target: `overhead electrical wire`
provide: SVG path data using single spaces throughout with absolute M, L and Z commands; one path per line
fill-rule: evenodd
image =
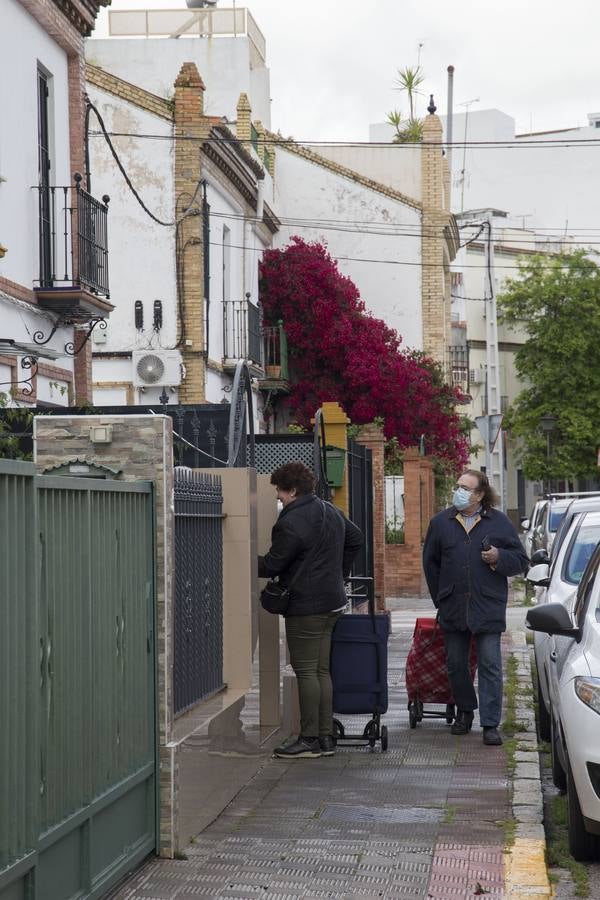
M 518 139 L 494 141 L 476 141 L 430 142 L 424 141 L 403 143 L 375 141 L 331 141 L 298 139 L 278 137 L 260 137 L 261 144 L 273 144 L 285 148 L 286 143 L 295 146 L 309 148 L 314 147 L 359 147 L 372 148 L 376 147 L 393 148 L 437 147 L 441 148 L 450 147 L 454 148 L 473 147 L 496 149 L 508 149 L 528 147 L 570 149 L 581 146 L 592 146 L 600 144 L 600 138 L 567 138 L 547 140 L 522 140 Z M 112 137 L 175 141 L 179 140 L 196 141 L 202 143 L 239 143 L 238 137 L 201 137 L 194 135 L 178 135 L 138 132 L 122 132 L 112 131 L 107 133 Z M 90 131 L 90 135 L 99 135 L 100 132 Z
M 186 248 L 192 241 L 187 241 L 181 249 L 179 245 L 179 228 L 186 217 L 193 214 L 199 214 L 200 210 L 192 207 L 200 186 L 201 179 L 197 184 L 193 195 L 182 216 L 171 222 L 165 222 L 153 214 L 146 205 L 133 185 L 122 162 L 109 136 L 133 136 L 108 132 L 105 126 L 101 115 L 93 104 L 89 102 L 89 107 L 95 114 L 100 124 L 102 132 L 89 132 L 89 134 L 103 135 L 107 142 L 112 155 L 128 187 L 144 211 L 153 221 L 162 226 L 169 227 L 176 226 L 176 239 L 177 249 L 183 254 Z M 441 263 L 427 263 L 420 261 L 413 261 L 385 259 L 361 258 L 346 256 L 331 256 L 334 260 L 342 262 L 357 262 L 378 264 L 401 265 L 424 268 L 431 267 L 438 268 Z M 476 241 L 487 223 L 465 223 L 459 228 L 478 227 L 479 230 L 476 235 L 460 246 L 464 247 Z M 241 245 L 229 245 L 234 249 L 261 253 L 270 248 L 248 247 Z M 488 269 L 488 265 L 462 264 L 460 269 Z M 415 236 L 415 234 L 404 234 L 384 231 L 380 233 L 385 236 Z M 503 265 L 502 269 L 519 271 L 520 267 Z M 210 246 L 222 247 L 220 242 L 208 242 Z M 218 139 L 224 140 L 237 142 L 237 138 L 229 139 Z M 422 232 L 416 236 L 426 237 L 426 233 Z M 179 336 L 178 346 L 183 339 L 183 335 Z M 302 227 L 296 223 L 288 227 Z M 238 216 L 248 221 L 250 217 Z M 186 194 L 182 194 L 178 197 L 179 201 Z M 375 235 L 379 232 L 366 232 Z M 222 214 L 222 217 L 228 217 L 228 214 Z M 219 215 L 213 211 L 212 216 Z M 440 235 L 434 232 L 433 237 Z M 230 214 L 231 218 L 239 218 Z M 487 235 L 489 243 L 491 235 Z M 304 227 L 316 227 L 313 225 Z M 561 268 L 567 268 L 566 264 Z

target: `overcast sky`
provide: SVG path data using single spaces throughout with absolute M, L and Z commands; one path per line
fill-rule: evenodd
M 385 119 L 387 112 L 395 106 L 406 112 L 406 99 L 393 89 L 397 68 L 415 64 L 419 58 L 427 79 L 422 89 L 434 93 L 440 115 L 446 113 L 447 65 L 455 65 L 455 111 L 460 112 L 462 102 L 480 98 L 470 109 L 498 108 L 515 117 L 517 132 L 546 130 L 587 124 L 587 113 L 600 110 L 600 72 L 598 42 L 600 31 L 600 3 L 596 0 L 573 0 L 568 6 L 555 0 L 330 0 L 241 0 L 236 6 L 248 6 L 267 40 L 267 62 L 271 73 L 272 127 L 299 140 L 368 140 L 368 125 Z M 112 0 L 112 9 L 185 8 L 185 0 Z M 106 36 L 107 11 L 101 12 L 95 36 Z M 219 0 L 222 7 L 233 5 L 229 0 Z

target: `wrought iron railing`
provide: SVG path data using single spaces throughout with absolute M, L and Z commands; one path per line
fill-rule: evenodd
M 241 301 L 226 301 L 223 305 L 223 316 L 224 356 L 225 360 L 245 360 L 259 366 L 263 365 L 262 339 L 259 307 L 251 302 L 248 294 L 246 299 Z
M 48 290 L 72 287 L 83 287 L 98 295 L 109 297 L 107 219 L 109 198 L 105 194 L 100 202 L 81 187 L 82 176 L 75 174 L 75 186 L 56 186 L 41 184 L 37 186 L 39 214 L 39 276 L 37 283 L 41 289 Z
M 223 549 L 222 526 L 222 486 L 220 477 L 200 474 L 186 468 L 176 467 L 174 481 L 175 535 L 174 678 L 174 712 L 180 713 L 224 687 L 223 676 L 223 588 L 222 571 Z
M 288 363 L 287 337 L 281 321 L 278 325 L 263 327 L 264 357 L 265 370 L 267 378 L 277 378 L 283 380 L 289 380 Z
M 462 345 L 457 345 L 448 347 L 448 365 L 451 385 L 467 390 L 469 386 L 469 347 Z

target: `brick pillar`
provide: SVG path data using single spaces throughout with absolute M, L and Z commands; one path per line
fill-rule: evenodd
M 421 518 L 420 457 L 418 447 L 405 449 L 403 457 L 404 489 L 404 510 L 405 520 L 404 524 L 405 546 L 421 545 Z
M 385 437 L 382 429 L 374 424 L 370 424 L 362 427 L 357 442 L 369 448 L 372 452 L 373 486 L 373 542 L 374 564 L 374 584 L 376 608 L 381 611 L 385 610 L 385 494 L 384 453 Z
M 254 124 L 255 129 L 258 135 L 258 150 L 257 150 L 259 158 L 264 162 L 265 158 L 265 130 L 261 122 L 257 120 Z
M 236 135 L 239 140 L 247 146 L 251 145 L 251 106 L 248 97 L 246 93 L 241 93 L 237 105 L 237 116 Z
M 79 406 L 93 403 L 92 378 L 92 351 L 91 340 L 87 341 L 83 349 L 80 349 L 83 342 L 87 334 L 87 330 L 80 330 L 74 327 L 73 330 L 73 343 L 75 352 L 74 363 L 74 381 L 75 405 Z
M 442 123 L 435 114 L 429 114 L 424 121 L 421 160 L 421 194 L 423 207 L 422 218 L 423 231 L 422 244 L 422 306 L 423 348 L 425 353 L 445 366 L 446 352 L 450 334 L 450 307 L 445 302 L 444 247 L 443 229 L 449 217 L 444 208 L 444 180 L 442 146 Z
M 183 273 L 178 328 L 186 376 L 179 389 L 179 398 L 181 403 L 202 403 L 205 399 L 204 306 L 204 268 L 202 234 L 202 215 L 187 216 L 179 227 L 180 251 L 186 264 L 180 266 Z M 188 62 L 183 64 L 175 83 L 174 120 L 175 146 L 175 174 L 176 218 L 180 220 L 192 198 L 196 194 L 194 205 L 200 207 L 201 199 L 196 191 L 201 175 L 201 140 L 207 136 L 210 126 L 205 119 L 203 106 L 205 86 L 195 64 Z
M 421 486 L 421 530 L 422 538 L 424 538 L 430 521 L 435 512 L 435 481 L 432 460 L 426 457 L 420 457 L 420 474 L 419 474 Z

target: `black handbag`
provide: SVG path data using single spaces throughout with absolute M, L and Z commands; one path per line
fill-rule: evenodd
M 261 605 L 267 612 L 277 615 L 286 613 L 289 604 L 291 588 L 301 574 L 313 559 L 324 535 L 326 515 L 326 506 L 322 502 L 323 510 L 323 518 L 319 535 L 315 543 L 288 585 L 284 586 L 280 583 L 278 577 L 269 580 L 261 592 L 259 597 Z

